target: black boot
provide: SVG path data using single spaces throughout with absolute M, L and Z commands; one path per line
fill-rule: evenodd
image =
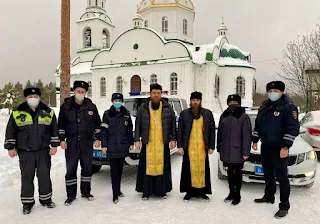
M 116 204 L 119 202 L 118 196 L 113 196 L 113 203 Z
M 188 202 L 191 198 L 191 197 L 188 193 L 184 196 L 183 200 L 184 202 Z
M 68 197 L 64 204 L 66 206 L 70 206 L 72 203 L 76 198 L 74 197 Z
M 119 197 L 124 197 L 124 195 L 120 190 Z
M 232 203 L 232 205 L 238 205 L 240 203 L 241 199 L 241 193 L 240 195 L 242 184 L 242 170 L 240 169 L 235 169 L 235 188 L 234 197 Z
M 273 216 L 276 218 L 280 219 L 285 217 L 288 213 L 288 211 L 286 210 L 281 210 L 281 209 Z
M 210 198 L 205 194 L 201 195 L 200 197 L 207 202 L 210 202 Z
M 89 201 L 93 201 L 95 199 L 93 195 L 89 194 L 82 194 L 82 197 L 87 199 Z
M 227 203 L 231 202 L 234 198 L 235 190 L 235 176 L 234 169 L 232 167 L 228 167 L 228 179 L 229 191 L 229 195 L 225 198 L 224 202 Z
M 53 200 L 49 200 L 45 202 L 40 203 L 42 204 L 41 205 L 46 207 L 49 208 L 55 208 L 56 206 L 57 205 L 53 202 L 51 201 Z
M 274 204 L 274 198 L 272 199 L 267 199 L 265 196 L 259 199 L 255 199 L 254 202 L 257 203 L 267 203 Z
M 143 201 L 149 200 L 149 196 L 143 195 L 142 198 Z
M 23 214 L 26 215 L 31 213 L 32 207 L 33 207 L 35 203 L 34 202 L 32 203 L 24 204 L 23 207 Z

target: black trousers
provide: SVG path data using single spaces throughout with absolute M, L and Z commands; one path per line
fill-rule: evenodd
M 229 164 L 227 165 L 228 169 L 227 171 L 228 175 L 228 182 L 229 186 L 230 194 L 231 195 L 235 197 L 240 197 L 240 195 L 242 184 L 242 177 L 243 177 L 242 173 L 243 163 L 239 164 Z
M 72 197 L 75 198 L 77 194 L 77 171 L 79 160 L 81 167 L 81 182 L 80 189 L 82 195 L 90 194 L 91 189 L 92 167 L 92 158 L 93 144 L 92 139 L 80 139 L 82 140 L 74 139 L 67 139 L 67 148 L 65 151 L 66 164 L 67 172 L 65 176 L 66 188 L 68 198 Z
M 51 201 L 52 193 L 52 184 L 50 176 L 51 162 L 51 157 L 49 154 L 49 149 L 44 149 L 37 151 L 26 151 L 20 150 L 18 154 L 19 154 L 19 159 L 21 174 L 21 200 L 22 204 L 30 204 L 30 205 L 35 203 L 34 196 L 34 178 L 36 173 L 38 180 L 39 201 L 43 204 Z
M 121 179 L 123 171 L 124 161 L 125 163 L 125 158 L 110 158 L 109 160 L 110 162 L 111 172 L 112 188 L 113 192 L 113 196 L 118 196 L 120 195 L 121 187 Z
M 280 185 L 280 201 L 279 208 L 285 210 L 289 210 L 290 206 L 289 200 L 290 192 L 290 185 L 288 177 L 287 169 L 289 158 L 280 158 L 280 153 L 281 147 L 277 146 L 262 144 L 261 154 L 262 156 L 262 164 L 264 172 L 265 184 L 266 185 L 265 190 L 265 197 L 270 200 L 274 200 L 276 191 L 276 179 Z

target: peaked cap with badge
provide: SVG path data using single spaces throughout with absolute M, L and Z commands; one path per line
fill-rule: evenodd
M 74 81 L 73 88 L 74 91 L 76 88 L 84 88 L 87 92 L 89 88 L 89 84 L 87 82 L 79 80 L 75 80 L 77 81 Z
M 26 88 L 24 91 L 24 97 L 26 97 L 30 95 L 39 95 L 37 96 L 41 97 L 41 90 L 39 88 L 35 87 L 29 87 L 31 88 Z

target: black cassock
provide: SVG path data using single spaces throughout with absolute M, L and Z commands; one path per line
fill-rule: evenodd
M 142 148 L 140 154 L 140 159 L 138 167 L 136 187 L 136 191 L 138 192 L 142 192 L 144 196 L 148 197 L 153 195 L 160 196 L 164 196 L 164 195 L 172 190 L 171 164 L 170 159 L 170 151 L 169 144 L 165 144 L 164 147 L 164 170 L 163 175 L 159 176 L 152 176 L 146 175 L 146 145 L 144 144 L 143 143 Z
M 184 151 L 183 159 L 181 175 L 180 184 L 180 191 L 181 193 L 185 192 L 194 197 L 200 196 L 204 194 L 212 194 L 211 185 L 210 173 L 210 169 L 208 157 L 208 154 L 206 154 L 205 165 L 205 187 L 203 188 L 193 188 L 191 184 L 191 175 L 190 164 L 189 155 L 187 150 Z

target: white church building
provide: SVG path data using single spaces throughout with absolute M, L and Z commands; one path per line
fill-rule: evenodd
M 203 106 L 214 111 L 220 111 L 226 108 L 226 101 L 229 94 L 238 93 L 242 98 L 242 105 L 251 107 L 253 103 L 253 94 L 256 88 L 255 74 L 256 70 L 251 64 L 251 55 L 237 47 L 230 44 L 227 38 L 227 29 L 223 22 L 217 33 L 217 38 L 208 44 L 196 45 L 193 42 L 195 11 L 195 6 L 191 0 L 142 0 L 133 19 L 133 24 L 131 29 L 125 31 L 116 38 L 114 34 L 115 26 L 106 11 L 106 0 L 87 0 L 87 8 L 85 12 L 77 23 L 78 31 L 78 49 L 76 58 L 71 61 L 71 85 L 76 80 L 83 80 L 88 82 L 90 86 L 87 96 L 92 99 L 100 110 L 104 110 L 109 107 L 112 93 L 117 92 L 123 93 L 125 97 L 131 92 L 143 91 L 148 93 L 150 84 L 157 82 L 172 95 L 180 96 L 188 101 L 191 92 L 200 90 L 203 94 Z M 55 72 L 57 89 L 60 87 L 60 65 Z M 60 105 L 60 95 L 57 91 L 57 105 Z

